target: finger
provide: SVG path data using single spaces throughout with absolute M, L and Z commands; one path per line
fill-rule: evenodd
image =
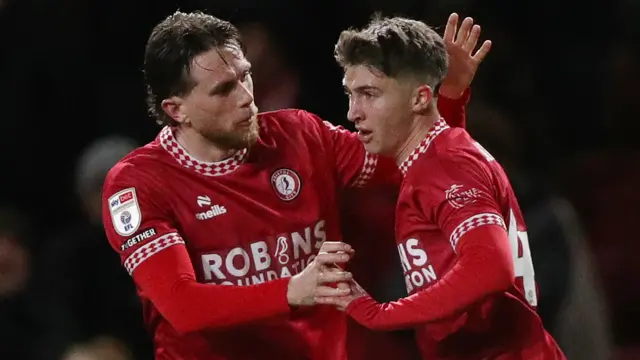
M 346 282 L 352 280 L 353 276 L 350 272 L 334 270 L 323 272 L 318 274 L 317 280 L 319 284 L 329 283 L 342 282 Z M 345 287 L 340 285 L 340 288 L 349 290 L 352 288 L 349 286 Z
M 350 251 L 345 251 L 327 252 L 321 252 L 324 253 L 331 253 L 340 254 L 344 254 L 348 255 L 351 260 L 355 255 L 355 250 L 351 249 Z M 334 266 L 339 266 L 335 264 L 334 264 Z
M 331 263 L 329 264 L 323 264 L 321 269 L 324 269 L 320 271 L 327 271 L 330 269 L 336 269 L 341 271 L 345 269 L 341 266 L 335 263 Z
M 352 295 L 359 296 L 363 296 L 367 294 L 365 290 L 354 280 L 352 280 L 347 283 L 349 286 L 351 290 Z
M 338 283 L 337 284 L 337 288 L 340 289 L 346 290 L 351 289 L 352 293 L 353 292 L 353 288 L 349 283 L 345 282 L 340 282 Z
M 490 40 L 486 40 L 472 58 L 478 62 L 478 63 L 482 62 L 491 49 L 492 43 Z
M 324 252 L 336 252 L 340 251 L 349 253 L 353 251 L 352 247 L 348 244 L 343 242 L 333 241 L 325 241 L 322 245 L 319 251 L 319 252 L 323 253 Z
M 350 289 L 340 289 L 327 286 L 318 286 L 315 291 L 315 297 L 341 297 L 346 296 L 350 294 Z
M 472 28 L 469 36 L 465 42 L 462 46 L 463 50 L 470 54 L 475 48 L 477 44 L 481 31 L 481 27 L 478 25 L 474 25 Z
M 317 265 L 319 269 L 319 273 L 321 274 L 325 272 L 331 271 L 332 266 L 328 266 L 325 264 L 319 263 L 318 261 Z
M 446 25 L 443 37 L 443 40 L 447 43 L 452 43 L 454 40 L 454 38 L 457 28 L 458 21 L 459 17 L 457 13 L 452 13 L 449 17 Z
M 349 298 L 347 297 L 321 297 L 319 296 L 314 299 L 317 304 L 332 305 L 333 305 L 340 308 L 345 308 L 348 306 L 349 302 Z
M 344 253 L 336 254 L 338 253 L 319 253 L 316 257 L 314 261 L 318 266 L 327 266 L 328 268 L 332 267 L 332 263 L 345 263 L 349 261 L 350 257 L 348 254 Z
M 455 43 L 459 44 L 463 44 L 469 36 L 471 29 L 473 25 L 473 19 L 470 17 L 466 17 L 463 21 L 458 31 Z

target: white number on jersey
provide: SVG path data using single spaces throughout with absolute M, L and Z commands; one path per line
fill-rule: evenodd
M 517 224 L 513 210 L 510 210 L 509 218 L 508 233 L 514 264 L 514 268 L 515 276 L 523 278 L 523 288 L 526 299 L 529 304 L 533 306 L 537 306 L 537 293 L 535 281 L 535 274 L 528 238 L 527 232 L 518 231 Z M 496 159 L 481 145 L 477 142 L 473 142 L 476 147 L 490 163 Z M 520 245 L 522 248 L 522 257 L 519 256 L 519 251 Z
M 516 277 L 521 277 L 523 280 L 523 289 L 527 302 L 532 306 L 537 306 L 537 294 L 534 268 L 530 249 L 529 245 L 528 236 L 526 231 L 518 231 L 517 223 L 512 209 L 510 211 L 509 218 L 508 233 L 514 264 L 514 272 Z M 519 251 L 520 245 L 522 248 L 522 256 L 519 256 Z

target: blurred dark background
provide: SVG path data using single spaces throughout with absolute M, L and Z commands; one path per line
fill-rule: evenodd
M 99 221 L 98 200 L 102 179 L 110 166 L 134 147 L 152 140 L 159 129 L 146 113 L 141 69 L 145 42 L 154 24 L 176 10 L 201 10 L 236 23 L 243 32 L 254 69 L 256 100 L 261 111 L 295 106 L 307 109 L 333 122 L 346 125 L 347 102 L 341 88 L 341 74 L 332 57 L 333 45 L 342 28 L 364 25 L 374 11 L 420 19 L 442 30 L 450 12 L 473 17 L 482 27 L 482 37 L 495 43 L 474 81 L 468 115 L 468 129 L 506 168 L 525 212 L 541 295 L 540 314 L 572 359 L 640 359 L 640 283 L 640 237 L 636 226 L 640 218 L 640 153 L 637 95 L 640 53 L 640 29 L 632 23 L 640 14 L 640 2 L 631 0 L 595 1 L 425 0 L 295 1 L 291 0 L 167 1 L 0 0 L 0 124 L 1 128 L 0 265 L 0 359 L 148 359 L 149 341 L 141 326 L 137 299 L 132 285 L 106 241 Z

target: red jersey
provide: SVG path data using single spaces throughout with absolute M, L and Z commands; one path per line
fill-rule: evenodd
M 400 167 L 405 176 L 402 183 L 396 211 L 396 239 L 409 297 L 386 305 L 386 313 L 376 319 L 377 327 L 391 329 L 415 325 L 419 347 L 424 359 L 466 360 L 471 359 L 564 359 L 562 353 L 544 328 L 535 310 L 537 303 L 537 291 L 525 224 L 517 201 L 504 171 L 491 155 L 469 136 L 465 130 L 449 128 L 441 119 L 431 129 L 425 138 Z M 507 291 L 491 295 L 451 315 L 440 317 L 436 316 L 430 321 L 418 320 L 426 315 L 420 310 L 425 302 L 419 297 L 437 284 L 442 288 L 441 278 L 451 270 L 458 261 L 457 249 L 467 233 L 488 225 L 498 226 L 505 229 L 508 234 L 516 281 Z M 486 269 L 476 268 L 475 273 L 480 277 Z M 348 311 L 361 311 L 352 303 Z M 455 296 L 455 289 L 449 288 L 447 293 Z
M 402 285 L 400 276 L 401 268 L 397 257 L 394 232 L 395 224 L 395 207 L 398 197 L 400 183 L 384 186 L 348 189 L 341 196 L 341 212 L 342 232 L 345 239 L 356 249 L 357 255 L 348 265 L 348 269 L 363 287 L 370 292 L 386 299 L 401 293 Z M 388 332 L 374 331 L 360 325 L 352 319 L 347 320 L 347 353 L 349 359 L 380 359 L 411 360 L 420 358 L 412 331 Z M 471 97 L 468 89 L 459 99 L 450 99 L 440 96 L 438 101 L 440 114 L 451 127 L 465 127 L 465 106 Z
M 399 183 L 401 176 L 394 163 L 367 153 L 356 135 L 323 121 L 313 114 L 300 110 L 284 110 L 259 114 L 260 134 L 258 142 L 252 148 L 239 151 L 231 158 L 215 163 L 206 163 L 193 158 L 176 142 L 173 128 L 165 127 L 154 141 L 125 157 L 108 173 L 103 190 L 103 215 L 105 228 L 112 247 L 120 254 L 124 267 L 134 278 L 144 310 L 144 320 L 154 338 L 157 359 L 191 359 L 196 360 L 269 358 L 286 360 L 319 359 L 326 360 L 345 359 L 346 323 L 344 315 L 330 306 L 290 309 L 286 299 L 287 279 L 299 272 L 311 261 L 324 240 L 342 240 L 338 211 L 338 190 L 378 184 Z M 439 108 L 450 115 L 455 123 L 464 123 L 464 106 L 467 99 L 453 100 L 442 98 Z M 169 283 L 177 278 L 185 283 Z M 207 296 L 199 296 L 205 289 Z
M 180 248 L 188 253 L 198 282 L 215 286 L 226 285 L 245 286 L 270 282 L 297 274 L 311 261 L 324 240 L 341 240 L 336 199 L 339 188 L 362 186 L 373 180 L 396 182 L 399 174 L 390 166 L 381 170 L 377 157 L 366 153 L 356 135 L 322 121 L 312 114 L 299 110 L 284 110 L 259 115 L 260 135 L 258 142 L 249 150 L 243 150 L 227 160 L 215 163 L 204 163 L 192 157 L 177 143 L 171 127 L 165 127 L 154 141 L 128 155 L 109 172 L 104 188 L 104 223 L 112 247 L 118 251 L 128 272 L 135 275 L 136 269 L 151 261 L 167 249 Z M 265 356 L 276 359 L 332 359 L 343 352 L 344 343 L 338 338 L 324 343 L 320 354 L 313 345 L 322 341 L 322 328 L 331 328 L 331 319 L 341 316 L 333 309 L 325 305 L 288 312 L 288 307 L 257 323 L 243 324 L 229 328 L 224 324 L 181 335 L 156 307 L 155 300 L 148 298 L 144 288 L 138 288 L 144 306 L 146 322 L 155 339 L 156 359 L 253 359 Z M 254 299 L 257 307 L 261 299 Z

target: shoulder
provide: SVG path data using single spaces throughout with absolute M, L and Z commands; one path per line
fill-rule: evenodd
M 430 146 L 430 155 L 437 157 L 446 157 L 461 150 L 471 147 L 474 141 L 466 130 L 462 128 L 449 127 L 436 136 L 433 140 Z
M 328 129 L 330 130 L 341 129 L 341 127 L 336 126 L 329 122 L 324 120 L 319 116 L 305 110 L 297 109 L 284 109 L 280 110 L 261 113 L 258 115 L 262 126 L 268 128 L 277 128 L 283 131 L 290 132 L 318 132 Z
M 310 126 L 313 126 L 322 121 L 318 116 L 304 110 L 298 109 L 284 109 L 261 113 L 258 116 L 262 124 L 269 127 L 277 127 L 286 130 L 293 129 L 300 130 Z
M 464 170 L 484 168 L 488 162 L 496 160 L 477 142 L 473 139 L 465 129 L 461 128 L 449 128 L 434 139 L 427 155 L 427 163 L 431 166 L 439 166 L 446 169 L 452 167 Z
M 409 183 L 413 187 L 425 190 L 447 188 L 453 185 L 456 181 L 461 182 L 485 183 L 490 176 L 490 172 L 488 156 L 490 156 L 479 144 L 472 139 L 464 129 L 451 128 L 438 135 L 431 144 L 424 155 L 415 162 L 405 178 L 405 182 Z
M 331 142 L 335 132 L 348 132 L 341 127 L 336 126 L 316 115 L 307 111 L 298 109 L 285 109 L 269 112 L 259 114 L 260 128 L 261 137 L 262 141 L 268 144 L 275 144 L 282 142 L 299 146 L 311 147 L 319 149 L 328 146 Z
M 144 146 L 136 149 L 123 158 L 114 166 L 109 171 L 105 179 L 104 188 L 129 186 L 130 187 L 150 185 L 158 182 L 161 169 L 166 152 L 156 140 Z

